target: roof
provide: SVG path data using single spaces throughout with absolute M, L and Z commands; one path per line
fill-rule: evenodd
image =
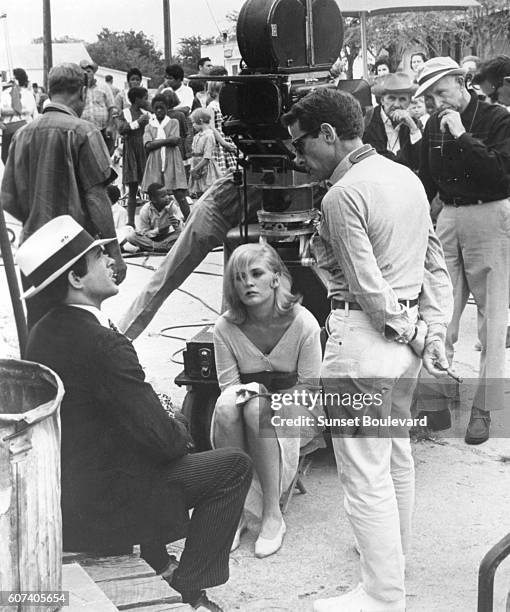
M 11 69 L 19 67 L 24 69 L 27 73 L 30 80 L 30 70 L 42 70 L 43 66 L 43 44 L 27 44 L 25 45 L 14 45 L 10 47 L 10 53 L 12 60 L 12 64 Z M 53 65 L 65 62 L 71 62 L 79 64 L 80 61 L 84 59 L 92 61 L 90 56 L 86 49 L 85 44 L 81 42 L 75 43 L 53 43 L 52 47 Z M 0 69 L 5 70 L 9 68 L 4 45 L 0 45 Z
M 344 16 L 357 16 L 362 12 L 366 12 L 373 15 L 402 12 L 413 11 L 444 10 L 458 10 L 481 6 L 477 0 L 337 0 L 340 10 Z

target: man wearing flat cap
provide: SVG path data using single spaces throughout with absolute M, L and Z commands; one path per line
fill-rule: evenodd
M 479 100 L 476 93 L 466 90 L 464 72 L 454 60 L 448 57 L 437 57 L 426 62 L 419 76 L 417 95 L 429 94 L 433 97 L 438 109 L 427 122 L 422 141 L 420 175 L 430 202 L 437 192 L 444 205 L 437 222 L 437 233 L 443 247 L 448 268 L 453 283 L 455 300 L 453 317 L 447 333 L 447 348 L 449 360 L 453 359 L 453 346 L 458 339 L 460 318 L 471 292 L 478 308 L 478 334 L 482 347 L 478 385 L 474 398 L 465 440 L 469 444 L 480 444 L 489 438 L 490 411 L 504 409 L 505 354 L 510 266 L 510 115 L 505 108 Z
M 370 121 L 363 134 L 363 143 L 372 145 L 378 153 L 392 160 L 405 165 L 416 172 L 419 166 L 422 132 L 408 110 L 411 102 L 412 95 L 416 90 L 416 86 L 407 74 L 402 72 L 387 75 L 376 82 L 372 89 L 372 93 L 380 99 L 380 104 L 375 107 Z
M 114 119 L 117 113 L 113 94 L 111 88 L 104 84 L 98 82 L 95 77 L 98 67 L 94 61 L 82 60 L 79 65 L 86 74 L 87 80 L 87 92 L 85 102 L 85 107 L 82 114 L 82 118 L 91 122 L 99 129 L 104 139 L 111 155 L 114 149 L 115 129 Z

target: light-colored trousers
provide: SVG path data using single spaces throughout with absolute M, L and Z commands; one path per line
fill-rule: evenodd
M 404 555 L 409 545 L 414 504 L 414 465 L 407 426 L 390 432 L 382 428 L 361 428 L 350 429 L 344 436 L 332 430 L 333 445 L 339 474 L 343 487 L 345 509 L 360 548 L 362 585 L 368 594 L 382 601 L 396 601 L 405 597 L 404 573 L 405 565 Z M 366 406 L 358 410 L 351 410 L 351 416 L 369 414 L 373 416 L 409 418 L 411 401 L 421 362 L 409 346 L 386 340 L 383 335 L 374 329 L 367 315 L 361 311 L 333 310 L 328 319 L 330 334 L 326 346 L 321 375 L 323 380 L 324 393 L 355 394 L 364 393 L 374 396 L 379 392 L 383 398 L 383 404 L 375 410 Z M 328 410 L 330 417 L 335 416 L 335 408 Z
M 447 334 L 447 356 L 452 362 L 454 350 L 453 346 L 458 339 L 460 320 L 471 292 L 477 305 L 478 323 L 478 337 L 482 346 L 479 375 L 479 382 L 473 402 L 474 407 L 484 410 L 496 410 L 504 408 L 505 347 L 509 300 L 510 254 L 510 201 L 505 199 L 478 205 L 455 207 L 446 205 L 439 215 L 436 231 L 442 245 L 448 270 L 452 280 L 454 291 L 454 312 Z

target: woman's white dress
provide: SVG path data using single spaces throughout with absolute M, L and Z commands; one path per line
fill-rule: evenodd
M 297 373 L 297 384 L 303 384 L 318 389 L 320 376 L 321 360 L 320 328 L 316 318 L 305 308 L 297 303 L 295 307 L 296 316 L 279 341 L 269 354 L 265 354 L 253 344 L 237 325 L 232 323 L 223 315 L 217 320 L 214 330 L 214 339 L 216 366 L 221 394 L 219 400 L 231 399 L 233 410 L 240 410 L 235 404 L 236 392 L 244 386 L 241 381 L 241 375 L 266 371 Z M 280 477 L 281 493 L 286 491 L 295 475 L 299 460 L 300 449 L 308 444 L 317 448 L 324 445 L 321 433 L 322 429 L 317 425 L 306 426 L 296 425 L 274 427 L 280 451 Z M 282 407 L 273 413 L 285 418 L 294 418 L 302 416 L 317 416 L 324 413 L 319 403 L 313 410 L 299 402 Z M 261 514 L 261 494 L 260 485 L 255 477 L 244 507 L 258 518 Z M 213 442 L 214 414 L 211 429 L 211 440 Z M 290 392 L 293 388 L 284 390 Z

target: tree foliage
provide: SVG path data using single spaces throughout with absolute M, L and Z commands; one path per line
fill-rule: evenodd
M 508 52 L 509 46 L 507 41 L 510 31 L 510 14 L 506 0 L 480 0 L 481 7 L 465 11 L 431 11 L 400 13 L 369 17 L 367 23 L 367 34 L 369 51 L 376 57 L 383 51 L 389 56 L 392 69 L 396 69 L 404 52 L 410 49 L 423 49 L 428 56 L 449 55 L 458 60 L 464 54 L 471 53 L 479 55 L 482 59 L 491 57 L 498 53 Z M 351 68 L 353 61 L 360 49 L 360 25 L 358 19 L 346 19 L 344 45 L 344 53 Z
M 126 71 L 133 66 L 139 68 L 144 76 L 151 77 L 150 86 L 155 87 L 162 81 L 164 70 L 164 63 L 161 50 L 156 49 L 154 40 L 141 31 L 137 32 L 133 30 L 127 31 L 112 31 L 104 27 L 97 36 L 97 41 L 87 45 L 87 50 L 92 58 L 97 64 L 119 70 Z
M 201 45 L 210 44 L 214 42 L 214 37 L 204 38 L 194 35 L 186 37 L 180 39 L 178 48 L 177 61 L 182 65 L 186 75 L 197 73 L 197 64 L 201 56 Z

